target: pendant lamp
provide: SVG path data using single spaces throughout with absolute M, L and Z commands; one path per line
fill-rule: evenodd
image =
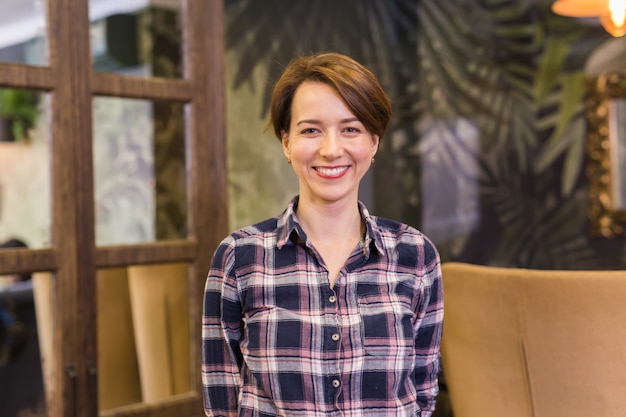
M 615 37 L 620 37 L 626 34 L 626 0 L 557 0 L 552 5 L 552 11 L 557 14 L 572 17 L 597 17 L 606 31 Z

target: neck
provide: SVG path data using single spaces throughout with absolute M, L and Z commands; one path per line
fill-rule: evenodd
M 347 204 L 321 205 L 299 202 L 296 212 L 299 220 L 305 232 L 310 239 L 315 242 L 335 242 L 345 240 L 353 240 L 360 237 L 363 233 L 362 226 L 362 221 L 358 207 L 357 200 Z

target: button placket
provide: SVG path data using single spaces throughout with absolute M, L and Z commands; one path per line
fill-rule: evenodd
M 328 318 L 333 323 L 327 328 L 325 337 L 327 337 L 325 345 L 326 345 L 329 352 L 340 348 L 339 344 L 341 337 L 339 330 L 339 320 L 338 315 L 339 313 L 338 298 L 334 289 L 328 288 L 322 289 L 325 302 L 326 311 L 329 313 Z M 327 373 L 327 381 L 328 394 L 333 396 L 336 401 L 341 389 L 342 383 L 335 373 L 337 365 L 336 361 L 328 362 L 329 370 L 333 367 L 335 372 Z M 334 408 L 338 409 L 336 404 Z

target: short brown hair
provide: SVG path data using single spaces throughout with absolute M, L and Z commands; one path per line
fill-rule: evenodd
M 327 84 L 337 92 L 346 105 L 371 134 L 377 134 L 381 139 L 388 126 L 391 116 L 391 102 L 372 72 L 350 57 L 337 53 L 323 53 L 307 56 L 297 57 L 289 63 L 274 87 L 270 105 L 270 119 L 268 123 L 268 128 L 272 126 L 275 134 L 280 141 L 283 131 L 288 132 L 291 121 L 291 105 L 297 88 L 305 81 L 317 81 Z

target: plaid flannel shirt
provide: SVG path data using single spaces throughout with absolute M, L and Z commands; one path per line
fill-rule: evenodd
M 431 416 L 438 391 L 439 351 L 443 318 L 443 293 L 439 256 L 435 247 L 422 233 L 404 224 L 370 215 L 359 201 L 359 209 L 366 226 L 365 237 L 344 265 L 334 287 L 330 289 L 328 273 L 320 256 L 307 239 L 295 215 L 297 196 L 281 216 L 235 231 L 221 243 L 215 252 L 205 287 L 202 333 L 202 377 L 205 414 L 209 416 L 307 416 L 379 417 L 384 416 Z

